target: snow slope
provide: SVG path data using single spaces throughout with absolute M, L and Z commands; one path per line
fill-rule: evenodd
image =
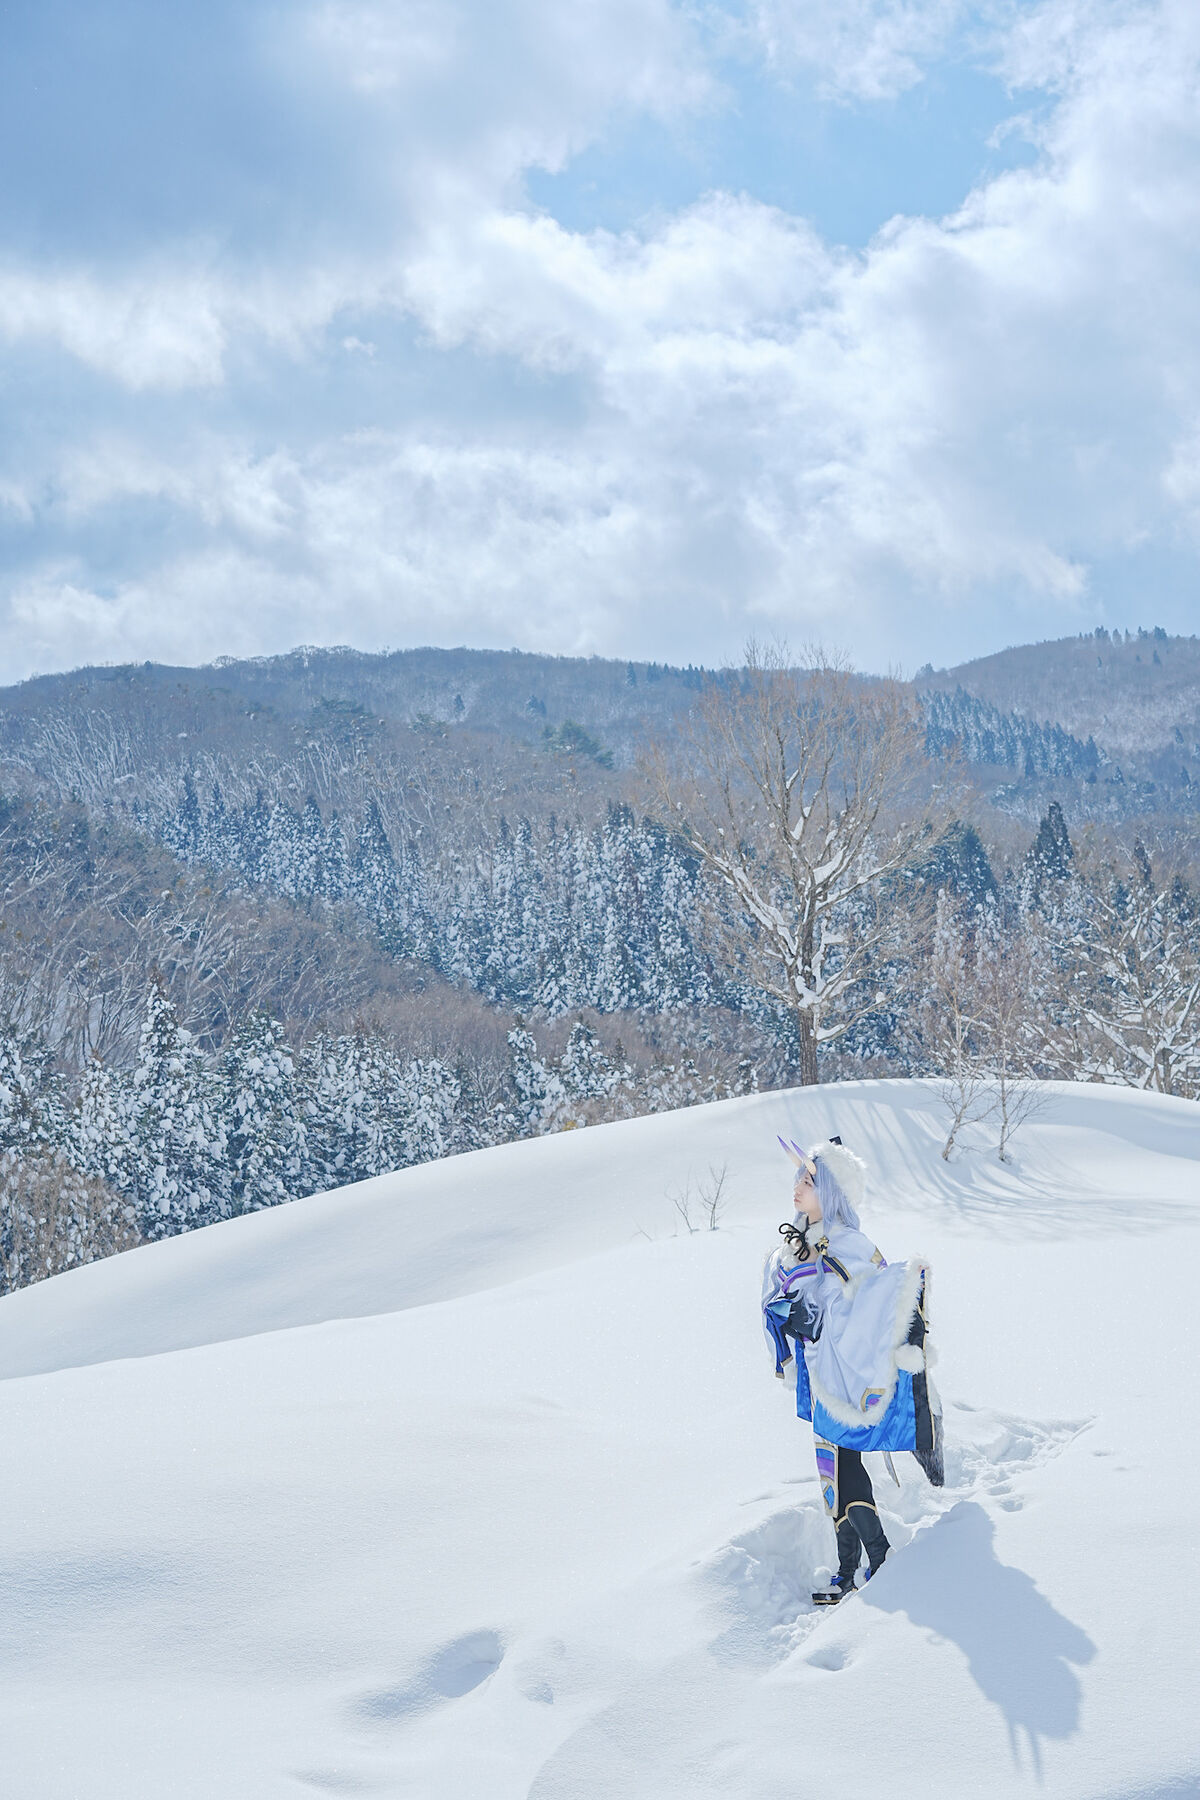
M 381 1179 L 131 1253 L 0 1301 L 1 1714 L 6 1790 L 25 1800 L 100 1800 L 374 1794 L 445 1800 L 721 1800 L 1042 1795 L 1094 1800 L 1181 1800 L 1200 1791 L 1197 1439 L 1183 1398 L 1198 1352 L 1193 1272 L 1200 1247 L 1200 1112 L 1192 1104 L 1094 1087 L 1055 1087 L 1003 1169 L 982 1149 L 942 1165 L 937 1093 L 922 1083 L 868 1083 L 749 1099 L 516 1145 Z M 763 1250 L 790 1208 L 776 1130 L 811 1139 L 834 1129 L 866 1154 L 875 1174 L 865 1222 L 887 1255 L 932 1257 L 934 1328 L 949 1435 L 947 1489 L 936 1494 L 906 1457 L 899 1492 L 870 1458 L 896 1556 L 865 1593 L 831 1614 L 810 1608 L 814 1570 L 832 1559 L 806 1429 L 792 1415 L 758 1332 L 757 1285 Z M 727 1162 L 730 1201 L 718 1231 L 685 1232 L 668 1196 Z

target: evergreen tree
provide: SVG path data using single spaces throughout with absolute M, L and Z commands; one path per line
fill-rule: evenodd
M 295 1195 L 303 1167 L 301 1132 L 295 1109 L 293 1057 L 284 1040 L 282 1027 L 264 1011 L 253 1011 L 240 1023 L 222 1060 L 220 1091 L 228 1196 L 232 1212 L 247 1212 L 277 1204 Z
M 608 1055 L 596 1034 L 582 1019 L 572 1026 L 558 1072 L 566 1096 L 571 1099 L 603 1098 L 613 1093 L 620 1084 L 624 1073 Z
M 201 852 L 202 834 L 201 812 L 192 772 L 188 770 L 184 775 L 182 796 L 179 806 L 167 817 L 162 835 L 164 843 L 181 861 L 190 864 L 197 860 Z
M 366 1179 L 400 1165 L 390 1136 L 393 1051 L 375 1034 L 360 1032 L 334 1039 L 319 1037 L 304 1051 L 301 1084 L 308 1169 L 312 1183 L 321 1189 Z
M 561 1080 L 539 1054 L 535 1039 L 525 1026 L 519 1024 L 507 1033 L 510 1081 L 515 1094 L 517 1123 L 520 1130 L 535 1132 L 543 1128 L 558 1111 L 565 1097 Z
M 407 1067 L 402 1107 L 397 1109 L 402 1117 L 401 1138 L 402 1157 L 395 1166 L 404 1166 L 436 1159 L 448 1154 L 454 1145 L 458 1128 L 458 1110 L 461 1097 L 461 1086 L 455 1071 L 440 1058 L 412 1060 Z
M 243 808 L 241 826 L 237 839 L 238 866 L 251 886 L 269 885 L 271 871 L 270 845 L 271 841 L 270 809 L 263 791 L 258 789 L 253 803 Z
M 129 1089 L 119 1076 L 96 1059 L 84 1070 L 75 1107 L 68 1125 L 66 1140 L 70 1161 L 84 1174 L 101 1180 L 122 1194 L 130 1194 L 136 1189 L 136 1173 L 132 1164 L 137 1149 L 130 1130 L 132 1113 Z
M 396 865 L 377 801 L 372 797 L 368 803 L 361 822 L 351 875 L 350 890 L 353 898 L 374 925 L 386 948 L 403 954 L 403 945 L 398 936 L 397 876 Z
M 234 861 L 231 846 L 232 834 L 230 821 L 220 786 L 213 782 L 209 807 L 202 817 L 196 859 L 214 868 L 231 867 Z
M 14 1150 L 22 1153 L 60 1141 L 63 1124 L 60 1085 L 53 1076 L 50 1057 L 43 1044 L 32 1034 L 10 1022 L 0 1026 L 0 1152 Z
M 975 828 L 960 820 L 955 820 L 946 829 L 934 845 L 925 860 L 913 872 L 933 890 L 946 892 L 976 906 L 985 904 L 998 894 L 997 882 L 984 846 Z
M 300 878 L 301 844 L 300 823 L 292 809 L 282 802 L 276 802 L 268 808 L 265 862 L 262 880 L 268 888 L 294 901 L 303 897 Z
M 318 892 L 331 903 L 337 903 L 346 897 L 350 882 L 350 857 L 344 831 L 338 814 L 334 813 L 330 821 L 323 846 L 318 887 Z
M 325 830 L 319 807 L 314 797 L 309 795 L 300 820 L 296 848 L 297 866 L 293 884 L 297 898 L 309 903 L 321 889 L 326 837 Z
M 161 1238 L 208 1221 L 224 1212 L 222 1186 L 225 1147 L 215 1106 L 211 1078 L 188 1032 L 182 1029 L 160 976 L 150 986 L 128 1098 L 128 1131 L 131 1148 L 127 1191 L 135 1201 L 142 1233 L 147 1238 Z
M 1040 893 L 1044 882 L 1068 879 L 1073 871 L 1074 855 L 1060 803 L 1056 800 L 1051 802 L 1025 860 L 1025 872 L 1028 884 L 1035 899 Z

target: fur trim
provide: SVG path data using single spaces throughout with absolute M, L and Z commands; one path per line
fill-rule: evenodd
M 924 1359 L 920 1346 L 905 1343 L 896 1351 L 896 1365 L 898 1370 L 913 1374 L 918 1374 L 922 1372 L 924 1367 Z
M 893 1320 L 892 1377 L 876 1408 L 867 1414 L 826 1390 L 811 1367 L 808 1371 L 811 1396 L 836 1423 L 855 1429 L 868 1425 L 883 1417 L 893 1401 L 902 1352 L 910 1351 L 921 1357 L 920 1349 L 906 1344 L 908 1330 L 921 1288 L 921 1283 L 928 1278 L 928 1265 L 922 1260 L 912 1259 L 898 1297 Z M 872 1269 L 862 1274 L 869 1278 L 878 1272 Z M 919 1372 L 924 1359 L 913 1372 Z
M 809 1151 L 810 1157 L 820 1160 L 837 1180 L 852 1208 L 857 1212 L 861 1210 L 865 1195 L 868 1171 L 865 1163 L 852 1151 L 842 1145 L 828 1141 L 814 1146 Z

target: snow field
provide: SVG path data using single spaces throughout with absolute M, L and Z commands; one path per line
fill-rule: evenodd
M 1056 1088 L 1002 1170 L 982 1150 L 941 1165 L 937 1095 L 923 1083 L 865 1083 L 812 1093 L 764 1096 L 482 1152 L 232 1222 L 70 1274 L 0 1303 L 4 1623 L 0 1699 L 11 1791 L 33 1800 L 363 1794 L 498 1800 L 775 1800 L 782 1777 L 795 1795 L 1042 1794 L 1092 1800 L 1173 1800 L 1200 1788 L 1200 1735 L 1193 1723 L 1200 1580 L 1192 1547 L 1199 1457 L 1180 1402 L 1197 1351 L 1192 1271 L 1200 1232 L 1200 1139 L 1189 1104 L 1093 1088 Z M 788 1173 L 774 1131 L 810 1138 L 834 1129 L 865 1153 L 874 1173 L 864 1224 L 890 1258 L 918 1252 L 934 1260 L 933 1324 L 948 1428 L 947 1489 L 937 1494 L 904 1456 L 900 1491 L 869 1458 L 895 1557 L 866 1591 L 831 1614 L 812 1609 L 808 1593 L 834 1546 L 818 1497 L 809 1432 L 774 1379 L 756 1316 L 761 1255 L 787 1209 Z M 683 1232 L 667 1194 L 726 1160 L 731 1199 L 720 1231 Z

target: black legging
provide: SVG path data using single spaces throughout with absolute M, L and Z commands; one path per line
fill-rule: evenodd
M 875 1505 L 872 1485 L 860 1452 L 816 1438 L 815 1443 L 818 1472 L 824 1501 L 835 1527 L 839 1558 L 839 1575 L 851 1576 L 858 1567 L 865 1548 L 871 1572 L 875 1571 L 883 1561 L 889 1548 Z

